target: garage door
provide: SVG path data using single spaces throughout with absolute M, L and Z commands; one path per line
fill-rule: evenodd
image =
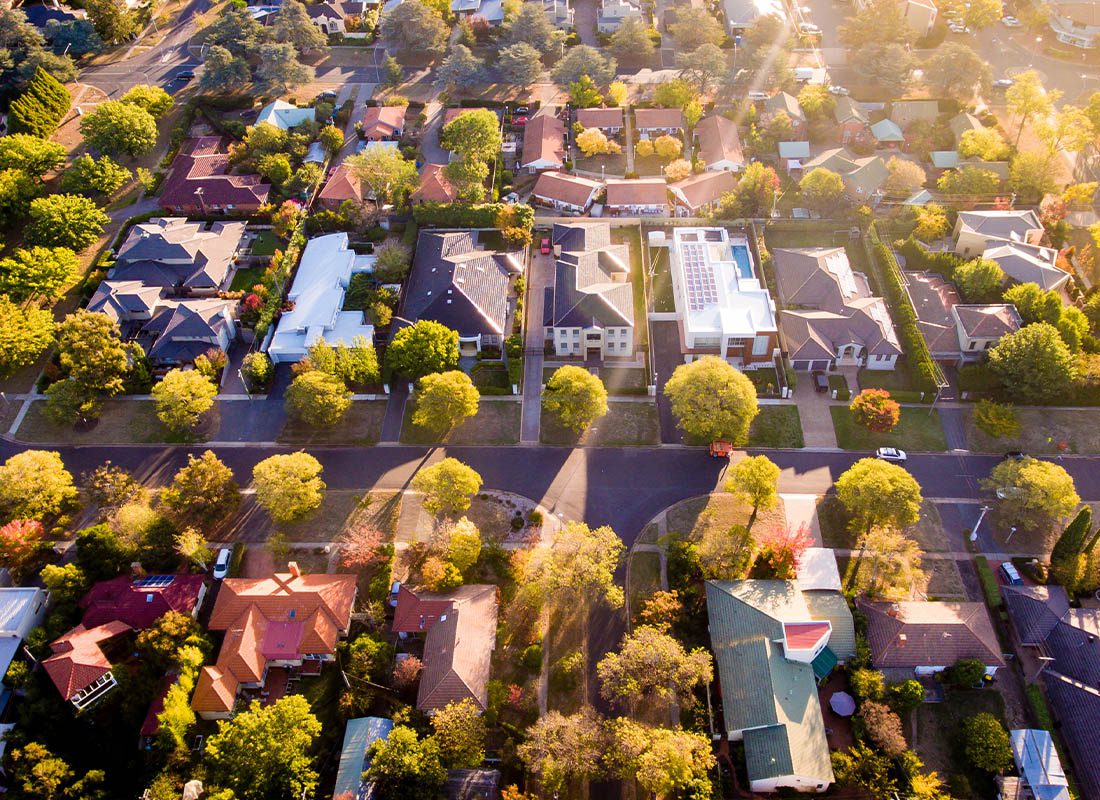
M 793 361 L 793 368 L 797 371 L 810 371 L 817 370 L 828 371 L 831 362 L 827 359 L 819 359 L 817 360 L 797 360 Z
M 794 360 L 793 363 L 793 367 L 795 371 L 810 371 L 812 362 L 808 360 Z

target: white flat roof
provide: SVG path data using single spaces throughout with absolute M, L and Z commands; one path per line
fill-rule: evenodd
M 676 228 L 670 252 L 674 283 L 678 286 L 675 299 L 686 330 L 695 336 L 754 336 L 758 333 L 776 331 L 775 307 L 769 294 L 761 285 L 756 275 L 747 241 L 744 237 L 731 237 L 725 228 Z M 734 255 L 734 247 L 743 247 L 749 266 L 746 274 Z
M 834 551 L 829 548 L 812 547 L 805 550 L 800 560 L 796 580 L 797 587 L 802 591 L 817 590 L 828 590 L 841 591 L 842 586 L 837 563 Z
M 0 589 L 0 635 L 9 635 L 18 631 L 28 613 L 34 613 L 32 608 L 40 590 L 34 587 L 8 587 Z

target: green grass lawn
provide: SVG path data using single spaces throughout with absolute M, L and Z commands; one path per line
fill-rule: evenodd
M 555 415 L 550 414 L 543 407 L 541 419 L 541 441 L 545 444 L 565 446 L 614 446 L 653 445 L 659 443 L 659 425 L 656 404 L 648 402 L 618 402 L 610 400 L 608 413 L 587 429 L 579 433 L 562 426 Z
M 253 241 L 250 251 L 251 255 L 256 256 L 272 256 L 279 247 L 280 241 L 271 230 L 265 230 L 260 232 Z
M 516 444 L 519 440 L 521 403 L 509 400 L 491 400 L 482 398 L 476 415 L 467 419 L 447 436 L 447 443 L 454 445 L 470 444 L 497 445 Z M 400 440 L 404 444 L 441 444 L 442 440 L 439 432 L 413 425 L 411 417 L 414 410 L 414 401 L 406 405 Z
M 57 425 L 44 415 L 45 402 L 33 402 L 16 433 L 16 438 L 24 442 L 70 444 L 150 443 L 178 443 L 200 441 L 211 431 L 217 431 L 218 411 L 217 406 L 210 412 L 199 433 L 191 435 L 173 433 L 162 425 L 156 415 L 153 401 L 112 399 L 104 402 L 101 416 L 91 427 L 77 428 L 73 426 Z
M 635 325 L 634 329 L 635 343 L 636 348 L 643 349 L 648 347 L 648 325 L 644 324 L 646 317 L 646 307 L 644 268 L 642 253 L 640 228 L 635 226 L 611 228 L 611 239 L 613 243 L 627 243 L 629 250 L 632 287 L 634 304 Z
M 860 389 L 873 388 L 881 388 L 892 392 L 897 391 L 913 391 L 911 379 L 908 371 L 900 363 L 896 370 L 878 370 L 860 369 L 858 375 L 858 381 Z
M 948 449 L 937 410 L 930 414 L 923 408 L 902 407 L 899 425 L 889 434 L 871 432 L 855 423 L 847 407 L 834 405 L 830 407 L 838 444 L 842 449 L 871 451 L 883 446 L 891 446 L 914 452 L 940 452 Z
M 656 253 L 656 262 L 651 282 L 651 287 L 653 310 L 658 313 L 675 312 L 675 306 L 671 276 L 669 256 L 669 247 L 658 247 L 651 250 L 651 256 Z
M 761 406 L 760 411 L 750 427 L 749 440 L 749 447 L 786 448 L 803 448 L 804 441 L 799 412 L 797 406 Z
M 230 291 L 249 291 L 254 286 L 262 282 L 264 269 L 260 267 L 248 267 L 239 269 L 236 272 L 230 286 Z
M 471 378 L 475 386 L 484 394 L 486 389 L 493 390 L 505 390 L 510 395 L 511 386 L 508 377 L 507 369 L 502 363 L 490 362 L 483 362 L 475 366 L 471 371 Z
M 624 367 L 599 367 L 599 376 L 610 395 L 644 395 L 647 390 L 646 373 L 645 369 Z
M 916 737 L 910 744 L 924 762 L 927 771 L 937 771 L 946 783 L 951 775 L 966 776 L 974 797 L 995 797 L 992 776 L 971 767 L 966 759 L 960 733 L 964 720 L 985 711 L 1005 722 L 1004 701 L 999 691 L 989 689 L 948 689 L 944 702 L 923 704 L 916 709 Z
M 334 444 L 374 445 L 379 440 L 387 403 L 383 400 L 363 401 L 353 401 L 348 412 L 338 424 L 329 428 L 314 428 L 300 421 L 288 419 L 276 441 L 285 444 L 319 445 Z

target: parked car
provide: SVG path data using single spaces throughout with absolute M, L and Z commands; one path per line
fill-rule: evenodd
M 962 23 L 948 22 L 948 28 L 950 32 L 958 34 L 971 34 L 971 29 L 967 26 L 960 24 Z
M 1011 28 L 1022 27 L 1022 22 L 1013 16 L 1006 16 L 1001 18 L 1001 23 L 1005 26 Z
M 828 92 L 833 95 L 838 96 L 847 96 L 850 94 L 849 90 L 845 87 L 837 85 L 830 85 L 828 88 Z
M 1004 460 L 1023 460 L 1029 457 L 1025 452 L 1021 451 L 1009 451 L 1004 454 Z
M 176 74 L 174 80 L 182 82 L 188 82 L 192 80 L 195 76 L 194 70 L 185 70 Z
M 817 370 L 812 372 L 812 378 L 815 391 L 819 393 L 824 393 L 829 391 L 829 383 L 827 375 L 823 371 Z
M 546 237 L 542 237 L 540 244 L 540 253 L 544 255 L 550 254 L 551 250 L 551 246 L 550 239 Z
M 907 454 L 902 450 L 891 447 L 881 447 L 876 450 L 876 457 L 881 460 L 897 463 L 905 463 L 907 459 Z
M 219 550 L 213 569 L 213 577 L 217 580 L 223 580 L 228 574 L 229 567 L 232 557 L 233 547 L 226 547 Z
M 1014 85 L 1014 80 L 1006 78 L 994 80 L 992 84 L 993 88 L 998 89 L 1006 89 Z
M 822 33 L 821 28 L 815 24 L 807 22 L 799 23 L 799 30 L 802 35 L 817 35 Z
M 529 115 L 529 108 L 526 106 L 518 106 L 513 111 L 513 115 L 518 116 L 525 116 Z
M 528 121 L 528 116 L 516 116 L 518 117 L 513 117 L 512 122 L 513 125 L 522 126 L 526 125 Z
M 709 455 L 713 458 L 726 458 L 728 459 L 734 448 L 732 442 L 721 440 L 711 442 L 709 449 Z
M 1003 562 L 999 568 L 1004 584 L 1016 586 L 1023 585 L 1024 582 L 1015 566 L 1010 562 Z
M 752 101 L 767 101 L 769 97 L 768 93 L 763 91 L 750 91 L 747 95 L 748 99 Z

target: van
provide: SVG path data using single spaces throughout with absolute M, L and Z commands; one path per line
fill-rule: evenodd
M 1023 585 L 1023 580 L 1015 566 L 1010 562 L 1003 562 L 1000 567 L 1000 571 L 1005 584 L 1015 586 Z
M 213 573 L 213 577 L 217 580 L 223 580 L 227 575 L 232 557 L 233 547 L 220 548 L 214 564 Z

